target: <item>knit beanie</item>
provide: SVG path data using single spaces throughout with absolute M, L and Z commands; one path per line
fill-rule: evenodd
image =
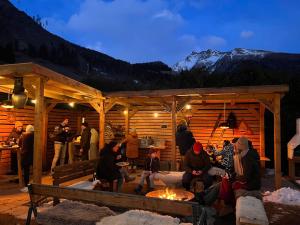
M 200 142 L 196 142 L 193 146 L 193 147 L 194 152 L 199 152 L 203 150 L 203 147 L 201 143 Z

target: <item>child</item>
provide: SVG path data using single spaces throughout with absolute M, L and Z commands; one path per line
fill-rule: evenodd
M 154 180 L 160 168 L 160 162 L 158 156 L 157 158 L 157 154 L 156 150 L 152 149 L 151 149 L 147 158 L 145 162 L 145 167 L 143 172 L 142 173 L 140 183 L 135 189 L 136 194 L 140 194 L 144 184 L 144 180 L 147 179 L 148 182 L 149 180 L 149 191 L 155 190 L 154 189 Z

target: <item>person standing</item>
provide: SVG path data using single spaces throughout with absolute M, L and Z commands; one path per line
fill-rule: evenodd
M 20 191 L 27 192 L 28 190 L 28 188 L 27 188 L 29 181 L 30 171 L 30 167 L 33 163 L 33 159 L 34 139 L 34 127 L 31 125 L 27 125 L 25 133 L 24 133 L 21 135 L 19 143 L 21 155 L 21 164 L 23 172 L 24 179 L 24 183 L 25 187 Z
M 89 160 L 92 160 L 97 158 L 99 153 L 98 148 L 99 135 L 97 130 L 93 128 L 92 127 L 90 131 L 91 133 L 90 143 L 89 156 Z
M 18 144 L 21 134 L 22 136 L 23 130 L 23 123 L 19 121 L 17 121 L 16 120 L 15 125 L 8 137 L 6 142 L 9 144 L 11 142 L 15 142 L 13 143 Z M 17 174 L 17 153 L 15 151 L 11 151 L 10 155 L 11 157 L 11 169 L 10 173 L 13 174 Z
M 65 118 L 62 123 L 55 127 L 54 130 L 53 136 L 54 142 L 54 155 L 51 167 L 51 173 L 53 173 L 53 171 L 56 166 L 58 159 L 60 159 L 60 165 L 63 165 L 65 161 L 66 151 L 67 134 L 65 128 L 68 127 L 69 119 L 67 118 Z
M 139 143 L 138 136 L 135 129 L 132 129 L 126 139 L 123 143 L 126 143 L 126 156 L 129 162 L 132 169 L 133 170 L 135 169 L 136 165 L 136 159 L 138 158 L 139 154 Z
M 177 125 L 176 138 L 176 145 L 178 146 L 181 158 L 179 168 L 181 170 L 185 169 L 183 167 L 183 163 L 186 152 L 192 147 L 195 142 L 195 140 L 192 132 L 187 129 L 187 124 L 185 120 L 182 120 L 178 126 Z
M 80 143 L 80 150 L 81 160 L 88 160 L 90 146 L 91 132 L 89 126 L 87 122 L 83 122 L 81 128 L 82 129 Z
M 212 178 L 208 173 L 208 171 L 211 167 L 210 160 L 208 154 L 203 150 L 203 146 L 200 142 L 196 142 L 190 150 L 185 154 L 184 163 L 185 172 L 182 179 L 182 184 L 184 188 L 189 191 L 191 182 L 194 178 L 200 178 L 202 179 L 204 184 L 204 188 L 207 189 L 212 183 Z

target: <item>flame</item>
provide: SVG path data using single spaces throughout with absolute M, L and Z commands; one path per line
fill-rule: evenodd
M 176 200 L 176 193 L 171 190 L 170 191 L 167 187 L 164 194 L 159 195 L 159 198 L 171 200 Z

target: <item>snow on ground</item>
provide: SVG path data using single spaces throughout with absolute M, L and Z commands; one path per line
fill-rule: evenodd
M 113 225 L 111 224 L 118 225 L 161 225 L 159 224 L 168 225 L 180 225 L 180 221 L 178 218 L 174 218 L 170 216 L 164 216 L 154 213 L 146 211 L 140 210 L 131 210 L 116 216 L 111 216 L 103 218 L 101 221 L 96 224 L 97 225 Z
M 287 187 L 289 188 L 282 188 L 273 192 L 268 192 L 270 191 L 265 192 L 264 195 L 263 200 L 266 202 L 271 202 L 289 205 L 295 205 L 300 206 L 300 191 L 294 189 Z

